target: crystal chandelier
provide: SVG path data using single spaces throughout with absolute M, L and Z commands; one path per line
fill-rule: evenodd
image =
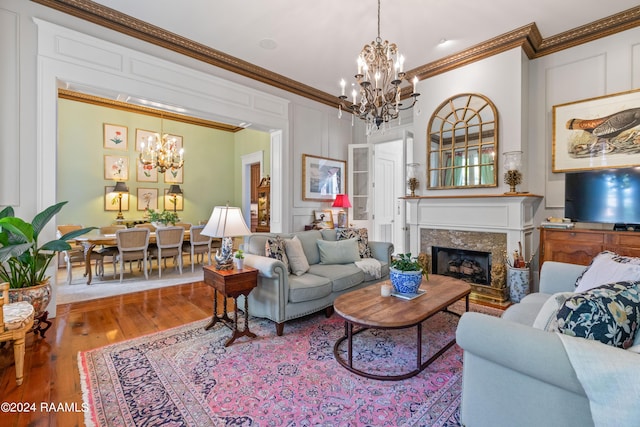
M 159 173 L 163 173 L 168 170 L 176 170 L 181 168 L 184 163 L 183 157 L 184 149 L 178 147 L 177 139 L 171 135 L 163 133 L 161 124 L 161 133 L 148 137 L 146 142 L 141 142 L 141 150 L 139 157 L 141 164 L 145 167 L 157 168 Z
M 342 108 L 349 110 L 356 116 L 365 121 L 368 133 L 397 118 L 400 111 L 411 108 L 415 105 L 420 94 L 416 92 L 417 76 L 413 80 L 412 100 L 410 105 L 403 107 L 400 101 L 401 93 L 400 85 L 405 78 L 403 66 L 404 57 L 398 54 L 397 44 L 380 39 L 380 0 L 378 0 L 378 35 L 375 40 L 364 46 L 358 58 L 358 71 L 355 77 L 360 90 L 352 89 L 352 104 L 347 103 L 347 96 L 345 95 L 346 83 L 343 78 L 340 83 L 342 92 L 340 97 L 339 114 L 342 115 Z

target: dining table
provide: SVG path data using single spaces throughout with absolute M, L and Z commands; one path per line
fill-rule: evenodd
M 82 246 L 85 259 L 85 277 L 87 277 L 87 285 L 90 285 L 92 281 L 91 258 L 92 253 L 96 247 L 96 246 L 113 247 L 117 246 L 116 233 L 111 234 L 87 233 L 87 234 L 74 238 L 75 242 Z M 151 231 L 149 238 L 149 244 L 156 244 L 156 233 Z M 188 242 L 190 238 L 190 230 L 185 230 L 183 241 Z

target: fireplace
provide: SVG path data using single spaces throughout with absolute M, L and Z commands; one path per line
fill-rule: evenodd
M 431 250 L 432 254 L 432 273 L 454 277 L 476 285 L 491 286 L 491 279 L 492 257 L 490 252 L 463 249 L 432 246 Z

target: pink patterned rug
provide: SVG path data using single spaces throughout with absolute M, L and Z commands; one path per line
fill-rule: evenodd
M 323 315 L 315 315 L 286 323 L 284 336 L 277 338 L 273 322 L 261 319 L 251 319 L 251 330 L 259 336 L 251 340 L 243 337 L 227 348 L 223 346 L 231 331 L 220 324 L 208 331 L 204 330 L 207 319 L 150 335 L 79 353 L 78 357 L 85 403 L 91 407 L 85 418 L 88 426 L 294 426 L 457 426 L 461 386 L 462 350 L 455 345 L 417 376 L 403 381 L 382 381 L 367 379 L 351 373 L 337 363 L 333 354 L 334 343 L 344 332 L 344 323 L 336 314 L 327 320 Z M 354 341 L 354 365 L 360 369 L 387 374 L 411 371 L 415 365 L 415 328 L 404 330 L 372 330 L 360 333 Z M 441 312 L 423 324 L 423 360 L 453 336 L 459 318 Z

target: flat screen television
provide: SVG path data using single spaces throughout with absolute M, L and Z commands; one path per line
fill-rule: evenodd
M 629 229 L 640 230 L 640 168 L 621 168 L 619 169 L 607 169 L 584 172 L 567 173 L 565 179 L 565 216 L 576 222 L 613 223 L 616 230 L 625 230 Z

